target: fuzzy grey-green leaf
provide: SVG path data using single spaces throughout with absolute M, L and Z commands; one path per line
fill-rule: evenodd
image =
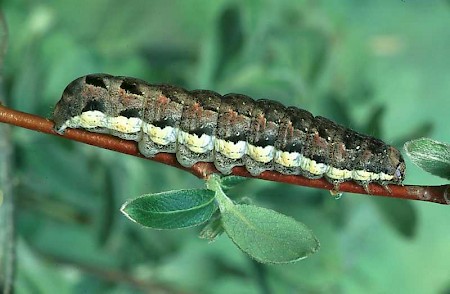
M 249 178 L 242 177 L 238 176 L 230 175 L 231 176 L 226 176 L 221 178 L 220 180 L 220 184 L 223 190 L 228 190 L 234 187 L 235 186 L 240 184 L 249 180 Z
M 131 220 L 147 227 L 158 229 L 173 229 L 189 227 L 198 225 L 207 221 L 218 208 L 214 200 L 214 192 L 206 189 L 191 189 L 189 190 L 182 190 L 170 191 L 159 193 L 143 195 L 135 199 L 128 201 L 122 206 L 121 211 Z
M 404 149 L 413 162 L 414 163 L 426 171 L 432 174 L 439 176 L 443 178 L 450 179 L 450 145 L 448 144 L 437 141 L 427 138 L 422 138 L 405 143 Z
M 263 208 L 250 205 L 235 205 L 222 211 L 222 222 L 227 234 L 240 249 L 248 254 L 257 261 L 264 263 L 291 263 L 303 259 L 316 252 L 319 248 L 319 243 L 312 231 L 303 224 L 289 217 L 268 209 Z

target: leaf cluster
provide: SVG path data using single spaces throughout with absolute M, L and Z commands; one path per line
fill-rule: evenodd
M 236 204 L 225 194 L 223 187 L 230 188 L 239 181 L 235 176 L 221 178 L 217 175 L 212 175 L 207 183 L 208 189 L 202 189 L 180 190 L 144 195 L 132 200 L 128 201 L 122 206 L 121 210 L 129 219 L 146 227 L 157 229 L 178 229 L 202 224 L 209 221 L 200 235 L 213 241 L 222 229 L 238 247 L 257 261 L 264 263 L 288 263 L 297 261 L 305 258 L 319 249 L 319 243 L 309 228 L 291 218 L 271 210 L 247 204 Z M 212 217 L 218 208 L 216 215 Z

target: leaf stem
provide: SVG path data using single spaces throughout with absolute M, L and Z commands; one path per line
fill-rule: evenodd
M 220 176 L 216 174 L 212 174 L 207 180 L 206 185 L 208 189 L 214 191 L 215 193 L 215 197 L 217 201 L 219 206 L 219 210 L 222 212 L 226 210 L 231 210 L 234 205 L 232 201 L 225 193 L 222 188 L 220 184 Z
M 2 122 L 32 130 L 49 134 L 107 149 L 166 164 L 187 171 L 191 173 L 199 178 L 207 180 L 210 175 L 219 173 L 212 163 L 199 162 L 190 168 L 182 167 L 176 160 L 175 154 L 161 153 L 157 154 L 154 158 L 147 158 L 140 154 L 136 143 L 108 135 L 90 132 L 79 129 L 68 129 L 62 136 L 53 130 L 53 123 L 51 120 L 30 114 L 17 111 L 0 105 L 0 122 Z M 446 205 L 450 205 L 450 185 L 432 186 L 402 185 L 388 185 L 387 188 L 375 183 L 371 183 L 368 187 L 371 195 L 432 202 Z M 272 171 L 266 171 L 258 176 L 253 176 L 243 167 L 235 167 L 232 171 L 233 175 L 252 178 L 257 178 L 261 179 L 329 190 L 333 190 L 334 186 L 323 178 L 319 179 L 310 179 L 296 175 L 285 175 Z M 342 183 L 339 187 L 339 191 L 352 193 L 367 194 L 363 187 L 352 181 Z

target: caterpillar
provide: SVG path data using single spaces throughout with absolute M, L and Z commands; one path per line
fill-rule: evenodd
M 68 128 L 81 128 L 93 132 L 105 133 L 138 143 L 138 149 L 145 157 L 152 157 L 161 152 L 176 153 L 176 158 L 181 165 L 189 167 L 198 162 L 213 162 L 219 172 L 229 175 L 235 166 L 243 166 L 253 175 L 258 175 L 264 171 L 273 170 L 286 175 L 300 175 L 312 179 L 324 177 L 336 186 L 345 181 L 352 180 L 367 188 L 369 183 L 376 182 L 385 186 L 390 183 L 401 184 L 404 178 L 406 165 L 399 150 L 378 139 L 358 133 L 320 116 L 314 116 L 308 111 L 294 107 L 286 107 L 276 101 L 265 99 L 256 100 L 241 94 L 228 94 L 223 96 L 207 89 L 190 91 L 172 85 L 153 85 L 139 79 L 105 74 L 91 74 L 76 79 L 67 86 L 53 112 L 53 119 L 56 131 L 61 134 Z

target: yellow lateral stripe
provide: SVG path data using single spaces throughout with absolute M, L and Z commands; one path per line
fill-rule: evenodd
M 178 131 L 178 143 L 186 145 L 192 152 L 197 153 L 205 153 L 214 150 L 214 142 L 215 138 L 206 134 L 201 134 L 200 138 L 195 134 L 190 134 L 186 132 L 182 131 Z
M 260 163 L 268 163 L 272 161 L 288 168 L 293 168 L 298 167 L 314 175 L 324 175 L 333 180 L 344 180 L 351 179 L 364 182 L 373 181 L 391 181 L 395 176 L 383 173 L 375 173 L 363 170 L 355 170 L 339 169 L 316 161 L 308 158 L 297 152 L 288 152 L 275 149 L 275 147 L 270 145 L 265 147 L 255 146 L 244 141 L 239 141 L 235 143 L 204 134 L 199 137 L 195 134 L 191 134 L 169 126 L 163 128 L 157 127 L 149 123 L 144 122 L 140 119 L 135 117 L 128 118 L 123 116 L 109 117 L 99 111 L 95 110 L 85 112 L 68 120 L 62 125 L 61 130 L 68 128 L 83 128 L 87 129 L 98 128 L 105 128 L 127 134 L 137 133 L 142 130 L 155 144 L 166 145 L 177 142 L 186 145 L 192 152 L 200 154 L 214 150 L 231 159 L 239 159 L 246 155 L 250 156 L 254 160 Z

